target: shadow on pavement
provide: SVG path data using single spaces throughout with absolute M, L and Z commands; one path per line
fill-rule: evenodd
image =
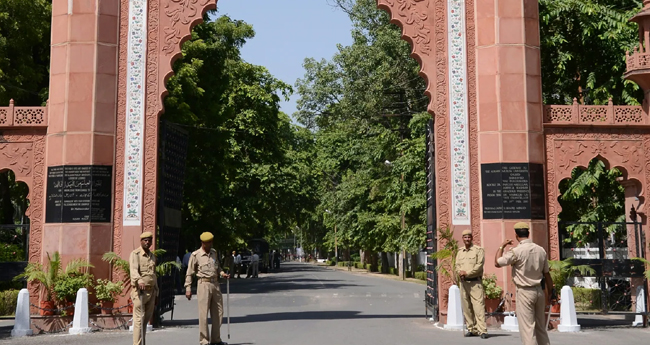
M 11 337 L 11 332 L 13 328 L 13 326 L 0 326 L 0 339 L 9 338 Z
M 282 321 L 315 320 L 334 320 L 357 319 L 397 319 L 418 318 L 422 315 L 366 315 L 359 311 L 302 311 L 300 312 L 288 312 L 246 315 L 248 316 L 231 317 L 231 324 L 244 323 L 267 322 Z M 186 320 L 177 320 L 163 321 L 163 326 L 169 327 L 174 326 L 187 326 L 198 325 L 198 319 L 188 319 Z M 223 323 L 224 325 L 227 321 L 224 316 Z

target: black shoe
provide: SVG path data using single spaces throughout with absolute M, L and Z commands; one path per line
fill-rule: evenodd
M 465 337 L 473 337 L 478 335 L 472 332 L 467 332 L 465 335 Z
M 484 333 L 480 335 L 480 338 L 483 339 L 488 339 L 488 334 L 486 333 Z

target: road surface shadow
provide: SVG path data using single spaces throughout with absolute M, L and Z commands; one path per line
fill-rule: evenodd
M 395 319 L 420 318 L 422 315 L 373 315 L 364 314 L 360 311 L 302 311 L 298 312 L 286 312 L 249 315 L 245 316 L 231 317 L 231 324 L 244 323 L 268 322 L 281 321 L 316 320 L 328 320 L 381 319 Z M 186 319 L 184 320 L 168 320 L 163 321 L 163 326 L 171 327 L 176 326 L 191 326 L 198 325 L 198 319 Z M 223 318 L 223 325 L 227 322 L 226 316 Z

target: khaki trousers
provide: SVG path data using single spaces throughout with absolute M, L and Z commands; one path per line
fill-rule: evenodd
M 475 281 L 460 281 L 461 289 L 461 295 L 463 312 L 465 320 L 467 324 L 468 331 L 474 334 L 480 335 L 481 334 L 487 333 L 487 329 L 485 317 L 485 297 L 482 282 L 479 280 Z
M 138 288 L 132 288 L 131 297 L 133 304 L 133 345 L 142 345 L 142 327 L 145 326 L 145 338 L 146 336 L 146 325 L 148 325 L 153 315 L 155 304 L 155 300 L 156 298 L 154 290 L 142 291 L 142 299 L 141 301 Z
M 197 290 L 199 317 L 200 344 L 204 344 L 217 343 L 221 342 L 220 329 L 222 323 L 223 311 L 223 302 L 222 295 L 219 288 L 218 283 L 204 282 L 199 279 Z M 208 312 L 209 310 L 212 323 L 212 328 L 210 333 L 208 329 Z
M 516 298 L 516 311 L 520 335 L 524 345 L 550 345 L 546 327 L 545 308 L 545 294 L 540 285 L 536 287 L 518 287 Z

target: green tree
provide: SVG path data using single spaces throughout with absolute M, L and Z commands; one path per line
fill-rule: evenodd
M 314 137 L 310 132 L 292 125 L 288 116 L 279 111 L 279 101 L 292 92 L 290 86 L 275 78 L 263 67 L 250 64 L 241 59 L 240 50 L 247 40 L 254 37 L 254 31 L 249 24 L 222 16 L 211 22 L 207 21 L 193 29 L 192 39 L 183 45 L 183 55 L 174 66 L 175 75 L 168 82 L 169 95 L 165 100 L 166 112 L 163 119 L 185 126 L 191 134 L 186 172 L 183 214 L 185 248 L 198 247 L 198 234 L 204 231 L 212 231 L 217 239 L 216 246 L 220 249 L 243 248 L 248 239 L 264 237 L 272 241 L 284 234 L 315 205 L 315 182 L 309 166 Z
M 637 105 L 643 100 L 643 93 L 635 83 L 623 80 L 623 75 L 626 68 L 625 53 L 638 44 L 638 25 L 628 21 L 633 16 L 638 13 L 642 6 L 642 0 L 539 0 L 540 20 L 543 96 L 545 104 L 571 104 L 574 97 L 589 104 L 606 104 L 611 97 L 615 104 L 624 104 Z
M 572 171 L 571 178 L 560 181 L 560 203 L 562 210 L 559 216 L 559 221 L 578 222 L 603 222 L 608 223 L 625 222 L 625 198 L 624 189 L 618 181 L 622 174 L 617 168 L 608 169 L 602 160 L 596 158 L 591 161 L 586 169 L 576 168 Z M 595 225 L 581 224 L 572 224 L 566 227 L 566 233 L 565 242 L 570 242 L 581 247 L 597 239 L 597 231 Z M 617 233 L 621 228 L 618 224 L 608 224 L 606 231 L 611 234 Z
M 17 105 L 35 106 L 44 104 L 47 99 L 49 78 L 50 37 L 51 15 L 51 0 L 2 0 L 0 4 L 0 106 L 6 106 L 10 99 L 14 99 Z
M 315 132 L 317 158 L 313 166 L 320 172 L 319 196 L 321 202 L 316 210 L 329 230 L 325 237 L 325 245 L 333 250 L 335 238 L 341 252 L 351 247 L 371 253 L 402 250 L 416 251 L 423 246 L 425 234 L 424 200 L 424 126 L 430 117 L 425 111 L 428 100 L 424 95 L 424 82 L 418 74 L 419 66 L 410 56 L 410 47 L 401 37 L 400 29 L 390 23 L 387 13 L 377 9 L 374 0 L 340 0 L 335 3 L 347 13 L 352 21 L 353 45 L 338 47 L 338 53 L 330 60 L 305 59 L 305 76 L 297 82 L 297 90 L 301 96 L 295 116 L 301 123 Z M 405 230 L 401 226 L 401 214 L 405 214 Z

